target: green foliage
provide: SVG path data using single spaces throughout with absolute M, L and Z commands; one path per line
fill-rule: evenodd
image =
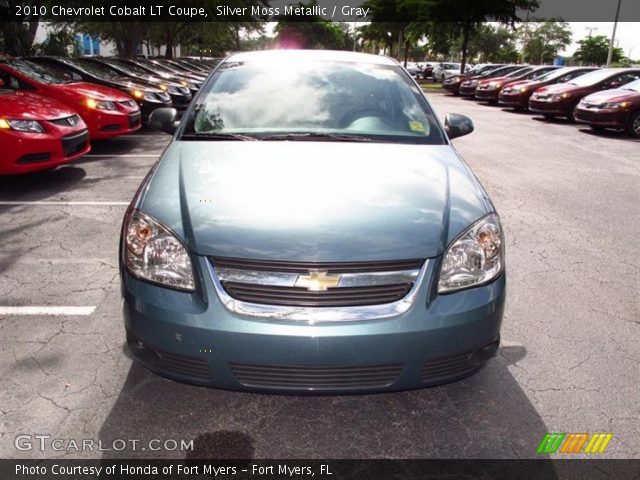
M 580 62 L 587 65 L 601 65 L 605 64 L 607 60 L 610 42 L 606 36 L 602 35 L 588 37 L 579 41 L 579 47 L 574 54 L 574 58 Z M 612 62 L 619 62 L 625 57 L 622 49 L 617 47 L 613 48 Z
M 277 45 L 284 48 L 308 48 L 343 49 L 348 49 L 350 37 L 348 31 L 343 24 L 329 21 L 319 16 L 311 16 L 307 18 L 308 21 L 302 22 L 295 16 L 282 15 L 277 18 L 278 22 L 274 30 L 277 34 L 276 41 Z M 317 5 L 315 1 L 307 4 L 299 3 L 298 6 L 303 7 L 310 7 Z
M 47 39 L 43 42 L 34 45 L 34 52 L 41 55 L 67 56 L 69 55 L 69 50 L 72 50 L 76 43 L 74 35 L 65 25 L 60 25 L 49 33 Z
M 572 40 L 572 35 L 570 27 L 567 22 L 559 21 L 547 21 L 549 22 L 531 23 L 526 24 L 520 32 L 521 38 L 524 44 L 524 56 L 523 61 L 531 63 L 543 64 L 552 63 L 557 56 L 559 52 L 571 44 Z

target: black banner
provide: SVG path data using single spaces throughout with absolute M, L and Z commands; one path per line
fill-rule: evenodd
M 387 8 L 384 2 L 369 2 L 365 0 L 325 0 L 307 1 L 285 0 L 249 0 L 245 1 L 227 0 L 68 0 L 0 0 L 0 21 L 24 21 L 36 18 L 48 21 L 106 21 L 155 22 L 170 21 L 227 22 L 276 21 L 285 17 L 289 21 L 306 21 L 318 17 L 341 22 L 369 22 L 375 17 L 376 21 L 399 22 L 416 21 L 416 11 L 429 3 L 429 0 L 415 0 L 411 9 L 401 8 Z M 517 15 L 523 21 L 540 21 L 552 19 L 570 21 L 614 21 L 617 8 L 617 0 L 537 0 L 538 6 L 530 10 L 518 10 Z M 476 0 L 452 0 L 445 8 L 430 10 L 429 22 L 457 22 L 464 19 Z M 619 18 L 620 22 L 640 22 L 640 0 L 621 0 Z
M 232 460 L 21 460 L 0 460 L 0 479 L 5 480 L 92 480 L 104 479 L 125 480 L 204 480 L 218 479 L 237 480 L 300 480 L 304 479 L 325 480 L 384 480 L 467 479 L 520 480 L 574 479 L 578 480 L 607 479 L 623 480 L 640 478 L 640 460 L 462 460 Z

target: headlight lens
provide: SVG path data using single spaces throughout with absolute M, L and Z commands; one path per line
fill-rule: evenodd
M 165 227 L 148 215 L 134 209 L 129 216 L 125 229 L 125 255 L 126 265 L 130 273 L 136 277 L 179 290 L 193 291 L 195 287 L 192 266 L 190 257 L 184 245 Z
M 94 109 L 109 110 L 116 110 L 116 107 L 114 102 L 110 101 L 100 101 L 90 98 L 88 99 L 87 100 L 87 104 L 90 108 Z
M 625 108 L 629 106 L 631 102 L 613 102 L 609 103 L 604 103 L 602 106 L 603 109 L 612 109 Z
M 39 133 L 44 133 L 45 131 L 41 124 L 37 121 L 33 120 L 10 120 L 0 119 L 0 128 L 11 129 L 22 132 Z
M 151 101 L 158 101 L 158 98 L 156 94 L 152 92 L 144 92 L 143 96 L 144 100 Z
M 497 214 L 490 214 L 475 223 L 448 247 L 443 259 L 438 284 L 438 293 L 450 293 L 454 291 L 486 283 L 496 278 L 504 270 L 504 241 L 502 229 Z

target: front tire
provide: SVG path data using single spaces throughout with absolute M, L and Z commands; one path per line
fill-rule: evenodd
M 627 131 L 629 135 L 633 138 L 640 138 L 640 110 L 631 115 L 628 125 Z

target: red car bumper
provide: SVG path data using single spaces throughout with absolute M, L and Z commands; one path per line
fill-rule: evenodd
M 506 94 L 501 92 L 498 98 L 499 104 L 507 107 L 522 108 L 527 108 L 529 104 L 529 96 L 522 93 L 512 93 Z
M 537 100 L 532 97 L 529 101 L 529 109 L 531 112 L 540 114 L 564 117 L 569 117 L 574 105 L 569 102 L 563 101 Z
M 47 131 L 43 133 L 30 133 L 18 132 L 4 129 L 0 130 L 0 142 L 3 146 L 3 153 L 0 157 L 0 174 L 7 175 L 28 173 L 55 168 L 55 167 L 75 160 L 90 152 L 89 135 L 87 130 L 83 125 L 83 129 L 66 132 L 57 131 Z
M 497 89 L 489 90 L 485 90 L 477 88 L 475 92 L 475 98 L 480 101 L 493 102 L 498 102 L 498 95 L 499 91 Z
M 628 112 L 624 110 L 597 110 L 585 108 L 578 106 L 574 112 L 575 120 L 589 125 L 598 126 L 606 128 L 619 129 L 625 129 L 628 121 Z
M 81 115 L 88 127 L 90 136 L 92 140 L 101 139 L 106 139 L 136 131 L 141 128 L 141 113 L 138 107 L 129 107 L 118 101 L 117 110 L 105 110 L 84 108 Z

